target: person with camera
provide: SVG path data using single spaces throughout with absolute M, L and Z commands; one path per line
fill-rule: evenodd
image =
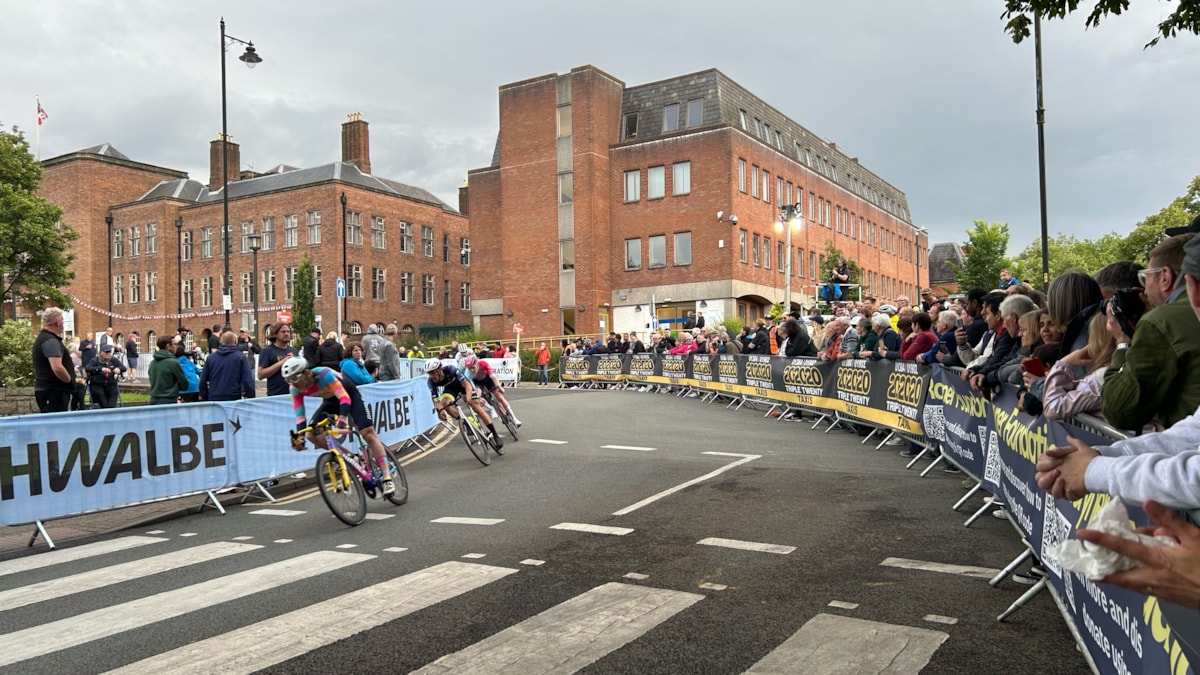
M 1157 416 L 1163 427 L 1169 427 L 1200 408 L 1200 342 L 1197 338 L 1198 321 L 1189 301 L 1185 278 L 1187 274 L 1200 275 L 1200 246 L 1187 246 L 1198 235 L 1190 233 L 1168 238 L 1150 252 L 1149 267 L 1137 273 L 1146 290 L 1141 297 L 1150 309 L 1137 321 L 1136 292 L 1118 291 L 1104 307 L 1107 328 L 1118 344 L 1105 378 L 1102 393 L 1102 412 L 1109 422 L 1121 429 L 1140 429 Z

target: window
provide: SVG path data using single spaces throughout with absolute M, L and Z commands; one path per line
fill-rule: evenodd
M 386 239 L 385 218 L 380 216 L 373 216 L 371 220 L 371 247 L 377 249 L 386 249 Z
M 762 244 L 762 254 L 763 266 L 766 270 L 771 268 L 771 239 L 764 236 Z
M 250 235 L 254 233 L 254 225 L 252 221 L 245 221 L 241 223 L 241 253 L 251 253 L 250 240 Z
M 671 104 L 664 107 L 663 129 L 663 133 L 679 130 L 679 122 L 680 104 Z
M 434 258 L 434 232 L 432 227 L 423 225 L 421 229 L 423 256 L 429 258 Z
M 253 286 L 252 272 L 241 272 L 241 300 L 242 304 L 250 304 L 253 300 L 252 294 Z
M 285 267 L 285 301 L 293 301 L 295 296 L 294 292 L 298 269 L 297 267 Z
M 146 298 L 146 302 L 157 302 L 157 271 L 146 272 L 145 280 Z
M 688 102 L 687 113 L 687 119 L 686 123 L 688 127 L 699 126 L 703 121 L 703 99 L 695 99 Z
M 269 251 L 275 249 L 275 221 L 274 217 L 264 217 L 262 220 L 262 250 Z
M 182 237 L 181 246 L 181 259 L 184 261 L 192 261 L 192 248 L 193 232 L 189 230 L 181 233 Z
M 814 280 L 817 279 L 818 266 L 817 265 L 816 253 L 810 251 L 809 256 L 809 262 L 810 278 Z
M 567 270 L 575 270 L 574 241 L 572 240 L 559 241 L 560 265 L 560 270 L 566 271 Z
M 811 191 L 808 193 L 809 215 L 809 223 L 817 223 L 817 209 L 816 196 Z
M 113 278 L 113 290 L 114 304 L 124 304 L 124 277 L 119 275 L 114 277 Z
M 298 215 L 285 215 L 284 220 L 284 248 L 296 248 L 298 245 Z
M 400 248 L 401 252 L 410 254 L 414 253 L 413 240 L 413 227 L 411 223 L 403 222 L 399 222 L 400 238 Z
M 422 302 L 426 305 L 433 305 L 434 301 L 435 283 L 433 275 L 422 275 Z
M 401 303 L 414 303 L 414 272 L 401 272 Z
M 276 301 L 276 270 L 265 270 L 261 272 L 263 288 L 262 298 L 264 302 L 271 303 Z
M 139 274 L 131 274 L 129 277 L 129 303 L 136 303 L 140 302 L 140 291 Z
M 739 231 L 739 258 L 741 263 L 747 263 L 747 231 L 743 229 Z
M 650 167 L 647 172 L 647 199 L 660 199 L 664 197 L 665 193 L 665 167 L 661 166 Z
M 322 265 L 313 265 L 314 291 L 314 296 L 319 299 L 323 294 L 323 284 Z
M 460 309 L 470 311 L 470 283 L 466 282 L 462 282 L 460 285 Z
M 347 272 L 347 297 L 356 298 L 363 298 L 363 265 L 349 265 Z
M 559 204 L 569 204 L 573 202 L 573 173 L 565 173 L 558 176 L 559 196 Z
M 640 170 L 624 171 L 624 201 L 628 203 L 640 201 Z
M 148 223 L 146 226 L 146 249 L 145 251 L 147 255 L 152 255 L 157 253 L 157 227 L 155 223 Z
M 778 150 L 783 151 L 783 142 L 782 135 L 780 131 L 776 130 L 775 133 L 775 138 L 776 146 Z
M 208 276 L 201 279 L 201 307 L 211 307 L 213 303 L 213 277 Z
M 797 249 L 797 276 L 802 278 L 806 276 L 805 269 L 805 257 L 803 249 Z
M 690 162 L 681 162 L 673 164 L 673 195 L 682 195 L 689 194 L 691 190 L 690 179 Z
M 624 139 L 636 139 L 638 135 L 638 113 L 629 113 L 624 116 Z
M 627 239 L 625 242 L 625 270 L 636 270 L 641 268 L 641 239 Z
M 778 261 L 779 272 L 784 273 L 787 266 L 788 258 L 785 257 L 784 244 L 783 242 L 777 242 L 776 260 Z
M 781 206 L 783 205 L 790 204 L 790 190 L 791 186 L 789 182 L 788 187 L 788 191 L 785 198 L 784 187 L 784 181 L 782 177 L 777 177 L 776 182 L 776 203 Z
M 443 281 L 443 288 L 444 304 L 445 308 L 450 309 L 451 307 L 451 283 L 448 279 Z
M 206 227 L 201 229 L 201 259 L 212 259 L 212 236 L 213 232 L 211 227 Z
M 348 211 L 345 213 L 346 223 L 346 244 L 361 246 L 363 242 L 362 219 L 362 212 Z
M 570 136 L 572 132 L 572 109 L 570 105 L 557 107 L 557 136 L 560 137 Z
M 738 170 L 739 192 L 746 193 L 746 161 L 743 159 L 738 159 Z
M 470 255 L 471 253 L 469 239 L 463 236 L 460 240 L 460 264 L 464 266 L 470 266 Z
M 757 118 L 753 118 L 753 125 L 752 129 L 754 136 L 759 137 L 761 136 L 761 121 Z
M 678 266 L 685 265 L 690 265 L 692 261 L 691 244 L 691 232 L 674 233 L 674 243 L 673 247 L 674 253 L 674 264 Z
M 666 267 L 666 256 L 665 245 L 666 239 L 665 235 L 649 236 L 649 269 Z
M 764 170 L 762 173 L 762 199 L 769 203 L 770 201 L 770 175 L 768 171 Z
M 745 110 L 739 110 L 739 115 L 740 125 L 743 130 L 748 130 L 747 121 L 747 115 Z
M 755 233 L 753 236 L 752 261 L 754 266 L 761 266 L 761 238 L 759 234 Z
M 182 284 L 181 297 L 181 303 L 182 309 L 192 309 L 194 306 L 193 279 L 185 279 Z
M 316 245 L 321 243 L 321 215 L 320 211 L 314 210 L 307 211 L 307 245 Z
M 373 300 L 386 300 L 386 270 L 382 268 L 372 268 L 372 294 L 371 296 Z
M 129 257 L 136 257 L 140 255 L 140 247 L 141 243 L 140 232 L 140 226 L 135 225 L 130 228 L 129 241 Z
M 771 129 L 768 124 L 764 123 L 762 130 L 762 135 L 761 137 L 769 143 L 770 143 L 772 135 Z
M 759 197 L 759 167 L 752 165 L 751 180 L 751 196 L 756 198 Z
M 113 237 L 112 254 L 114 259 L 118 259 L 124 257 L 124 231 L 117 229 L 112 232 Z

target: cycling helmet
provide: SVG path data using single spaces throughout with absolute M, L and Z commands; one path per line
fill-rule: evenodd
M 473 368 L 477 364 L 478 360 L 476 356 L 472 355 L 468 355 L 462 359 L 462 364 L 464 368 Z
M 309 368 L 307 360 L 302 357 L 294 356 L 287 359 L 284 363 L 280 371 L 285 380 L 289 380 L 296 375 L 301 373 Z
M 442 367 L 442 363 L 438 359 L 434 358 L 429 358 L 424 363 L 424 372 L 427 374 L 439 369 Z
M 458 347 L 458 352 L 460 355 L 464 355 L 472 353 L 471 349 L 468 345 L 464 344 L 460 344 Z

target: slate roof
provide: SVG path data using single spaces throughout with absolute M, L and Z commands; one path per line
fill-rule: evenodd
M 131 159 L 107 143 L 99 145 L 80 150 L 78 153 L 83 154 L 93 154 L 125 160 Z
M 929 279 L 930 285 L 952 283 L 956 281 L 953 269 L 948 263 L 952 260 L 961 266 L 965 261 L 964 255 L 959 245 L 953 242 L 947 242 L 934 245 L 929 254 Z

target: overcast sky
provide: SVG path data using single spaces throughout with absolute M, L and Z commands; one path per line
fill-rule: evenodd
M 106 142 L 138 161 L 187 171 L 195 180 L 208 180 L 208 144 L 220 129 L 219 18 L 224 15 L 229 34 L 254 42 L 265 62 L 250 72 L 237 60 L 241 47 L 231 47 L 228 59 L 229 132 L 241 146 L 242 165 L 264 170 L 281 163 L 304 167 L 340 160 L 340 123 L 357 110 L 370 122 L 373 173 L 426 188 L 454 207 L 467 170 L 489 165 L 498 127 L 497 90 L 500 85 L 591 63 L 631 86 L 715 67 L 905 192 L 915 224 L 929 228 L 933 241 L 960 240 L 975 218 L 1010 223 L 1014 253 L 1039 235 L 1033 40 L 1015 46 L 1003 31 L 1002 0 L 797 0 L 793 2 L 678 0 L 388 2 L 307 0 L 38 2 L 6 0 L 0 14 L 0 60 L 7 64 L 0 92 L 0 124 L 21 126 L 33 141 L 36 94 L 50 117 L 42 128 L 41 156 L 47 158 Z M 1134 0 L 1132 11 L 1085 32 L 1082 14 L 1046 24 L 1043 35 L 1050 230 L 1093 236 L 1109 231 L 1125 232 L 1182 193 L 1199 168 L 1200 40 L 1191 34 L 1142 50 L 1173 3 Z

